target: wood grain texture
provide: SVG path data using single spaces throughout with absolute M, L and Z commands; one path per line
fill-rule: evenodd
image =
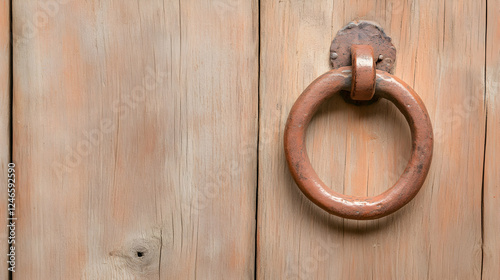
M 122 1 L 52 1 L 40 2 L 22 0 L 14 2 L 13 10 L 15 47 L 14 54 L 14 159 L 18 164 L 21 191 L 19 195 L 20 217 L 17 279 L 253 279 L 257 172 L 258 32 L 258 9 L 256 1 Z
M 481 275 L 481 201 L 485 124 L 484 83 L 485 21 L 486 1 L 293 1 L 263 0 L 261 4 L 261 76 L 257 265 L 257 279 L 479 279 Z M 391 216 L 373 221 L 349 221 L 328 215 L 305 198 L 294 183 L 286 166 L 283 148 L 283 130 L 289 110 L 302 91 L 317 77 L 329 69 L 329 46 L 336 32 L 351 20 L 364 19 L 378 22 L 392 39 L 398 51 L 395 74 L 415 89 L 427 106 L 434 127 L 435 141 L 433 162 L 424 187 L 412 202 Z M 324 182 L 338 192 L 355 195 L 378 195 L 395 182 L 405 167 L 411 147 L 408 125 L 393 105 L 385 101 L 368 107 L 347 106 L 340 97 L 335 97 L 320 109 L 309 129 L 307 145 L 312 165 Z
M 4 0 L 0 0 L 0 175 L 0 197 L 0 216 L 2 220 L 7 219 L 7 170 L 10 159 L 10 108 L 11 84 L 10 59 L 11 55 L 10 50 L 10 1 Z M 1 250 L 0 259 L 1 264 L 0 280 L 8 280 L 7 261 L 7 253 Z M 2 248 L 7 249 L 8 230 L 5 226 L 0 232 L 0 244 L 2 244 Z
M 496 0 L 488 0 L 486 61 L 486 89 L 487 125 L 484 178 L 483 211 L 483 279 L 488 280 L 498 279 L 500 275 L 500 50 L 498 47 L 500 40 L 500 2 Z

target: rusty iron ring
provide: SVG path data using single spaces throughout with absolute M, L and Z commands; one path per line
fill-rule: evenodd
M 424 182 L 430 167 L 433 148 L 433 135 L 431 123 L 425 106 L 417 94 L 406 84 L 396 77 L 386 72 L 377 70 L 376 77 L 376 95 L 387 99 L 396 105 L 405 117 L 410 127 L 412 139 L 412 151 L 410 159 L 402 175 L 393 186 L 378 196 L 370 197 L 358 197 L 341 194 L 330 189 L 324 184 L 312 167 L 306 150 L 305 139 L 307 128 L 313 116 L 324 101 L 343 90 L 350 90 L 352 80 L 351 67 L 343 67 L 325 73 L 310 84 L 295 102 L 289 114 L 284 135 L 284 147 L 288 166 L 295 181 L 301 190 L 310 200 L 323 209 L 332 214 L 345 218 L 360 220 L 364 220 L 380 218 L 395 212 L 414 198 L 420 189 Z
M 376 75 L 373 46 L 367 45 L 352 45 L 351 48 L 352 66 L 353 64 L 352 73 L 352 84 L 350 96 L 352 100 L 361 101 L 366 101 L 371 100 L 375 92 L 375 81 Z

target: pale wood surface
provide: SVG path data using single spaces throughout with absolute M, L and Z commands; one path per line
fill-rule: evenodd
M 498 47 L 500 43 L 500 2 L 497 0 L 488 0 L 486 64 L 486 93 L 487 115 L 487 132 L 485 158 L 483 216 L 483 256 L 484 260 L 483 267 L 483 279 L 488 280 L 499 279 L 500 275 L 500 48 Z
M 6 0 L 1 0 L 0 3 L 0 179 L 0 216 L 2 220 L 7 219 L 7 166 L 10 160 L 10 133 L 9 129 L 10 115 L 10 79 L 11 81 L 10 69 L 10 1 Z M 1 270 L 0 273 L 0 280 L 4 280 L 8 279 L 7 264 L 7 254 L 3 249 L 0 253 Z M 4 227 L 0 232 L 0 243 L 4 249 L 7 249 L 8 230 Z
M 97 1 L 47 1 L 45 6 L 30 0 L 14 1 L 14 160 L 17 164 L 19 217 L 16 279 L 252 279 L 256 272 L 258 279 L 480 279 L 497 279 L 500 274 L 500 172 L 498 168 L 500 127 L 499 98 L 500 73 L 498 1 L 480 1 L 313 1 L 261 0 L 259 36 L 259 1 Z M 283 151 L 283 129 L 289 110 L 302 90 L 328 67 L 328 45 L 337 31 L 354 18 L 378 21 L 391 37 L 398 51 L 395 73 L 417 91 L 427 106 L 435 131 L 434 159 L 428 178 L 419 195 L 406 207 L 387 218 L 368 222 L 348 221 L 328 215 L 306 199 L 297 188 L 286 167 Z M 337 97 L 326 103 L 314 119 L 307 137 L 310 160 L 321 178 L 336 191 L 356 195 L 377 195 L 397 180 L 408 160 L 411 143 L 408 126 L 393 105 L 383 101 L 370 107 L 351 107 Z M 0 129 L 8 132 L 10 79 L 9 74 L 8 0 L 0 3 Z M 9 156 L 7 132 L 0 138 L 0 172 L 5 175 Z M 257 133 L 258 38 L 261 37 L 260 127 Z M 257 152 L 259 156 L 257 255 L 255 250 Z M 481 218 L 483 163 L 484 167 L 484 210 Z M 0 214 L 6 216 L 2 200 Z M 257 256 L 257 272 L 253 268 Z
M 18 271 L 16 279 L 253 279 L 257 172 L 258 32 L 258 1 L 97 1 L 47 1 L 51 3 L 66 2 L 45 9 L 34 1 L 20 0 L 13 5 L 15 51 L 14 56 L 14 160 L 18 162 L 19 180 L 22 187 L 18 202 L 25 206 L 19 209 L 20 225 L 18 232 Z
M 261 4 L 261 63 L 260 132 L 258 206 L 257 279 L 392 279 L 479 279 L 481 275 L 481 198 L 485 128 L 484 79 L 485 37 L 485 1 L 285 1 L 263 0 Z M 430 173 L 421 191 L 411 203 L 393 215 L 376 221 L 348 221 L 328 215 L 305 198 L 294 183 L 286 167 L 283 149 L 283 129 L 289 110 L 298 96 L 315 78 L 329 69 L 329 45 L 336 32 L 352 19 L 367 19 L 380 23 L 391 37 L 398 51 L 395 74 L 415 89 L 426 104 L 435 130 L 434 157 Z M 374 106 L 359 108 L 347 105 L 339 98 L 333 98 L 316 116 L 309 130 L 307 146 L 312 163 L 321 178 L 336 191 L 356 195 L 377 195 L 395 182 L 406 164 L 411 146 L 408 126 L 393 105 L 383 101 Z

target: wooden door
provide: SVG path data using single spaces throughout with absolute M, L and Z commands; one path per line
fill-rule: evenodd
M 255 253 L 256 171 L 257 160 L 258 10 L 256 2 L 168 1 L 81 1 L 49 2 L 48 8 L 34 1 L 13 1 L 14 67 L 14 157 L 19 177 L 19 221 L 17 270 L 13 279 L 168 279 L 253 277 Z M 249 145 L 247 150 L 241 153 L 241 145 Z
M 16 163 L 16 272 L 9 274 L 14 279 L 498 279 L 500 272 L 500 109 L 500 49 L 499 0 L 461 1 L 235 0 L 174 1 L 164 0 L 132 1 L 2 0 L 0 7 L 0 94 L 1 106 L 0 171 L 6 175 L 8 162 Z M 371 221 L 352 221 L 327 214 L 307 199 L 297 187 L 288 170 L 283 149 L 283 134 L 288 112 L 301 92 L 318 76 L 329 70 L 329 45 L 338 30 L 352 20 L 373 20 L 383 27 L 397 49 L 395 75 L 410 85 L 424 101 L 434 128 L 434 157 L 426 182 L 412 202 L 391 216 Z M 308 130 L 307 146 L 311 161 L 319 176 L 335 191 L 353 195 L 377 195 L 391 186 L 403 171 L 410 154 L 411 142 L 408 124 L 393 104 L 384 100 L 369 106 L 357 107 L 335 97 L 323 105 Z M 0 213 L 6 216 L 7 200 L 2 200 Z M 6 180 L 2 180 L 3 194 L 7 196 Z M 0 279 L 10 279 L 5 268 Z M 6 241 L 9 233 L 4 231 L 0 239 Z
M 264 279 L 277 279 L 284 275 L 293 279 L 480 279 L 482 272 L 497 268 L 482 267 L 481 211 L 486 118 L 485 85 L 486 20 L 486 3 L 479 1 L 413 1 L 409 2 L 347 1 L 317 1 L 311 4 L 304 1 L 265 1 L 261 7 L 261 55 L 261 143 L 270 132 L 271 140 L 261 145 L 259 156 L 258 276 Z M 425 184 L 410 204 L 394 214 L 374 221 L 351 221 L 329 215 L 307 200 L 295 186 L 287 169 L 282 146 L 283 126 L 294 100 L 313 79 L 329 69 L 328 47 L 334 33 L 351 20 L 359 18 L 375 21 L 381 24 L 392 38 L 397 50 L 395 74 L 415 89 L 426 105 L 433 124 L 435 138 L 433 162 Z M 367 107 L 348 106 L 339 98 L 332 98 L 314 119 L 308 135 L 308 149 L 313 166 L 323 180 L 336 191 L 359 196 L 379 194 L 395 183 L 408 161 L 411 142 L 407 123 L 393 104 L 386 101 Z M 276 242 L 276 236 L 281 236 L 282 242 Z

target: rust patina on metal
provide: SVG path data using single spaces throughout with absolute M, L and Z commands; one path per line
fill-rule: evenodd
M 353 65 L 354 57 L 352 57 L 352 47 L 358 45 L 366 45 L 373 47 L 375 68 L 384 71 L 391 73 L 394 67 L 396 58 L 396 49 L 392 43 L 390 37 L 386 35 L 382 28 L 376 23 L 368 21 L 353 21 L 348 24 L 337 33 L 330 46 L 330 61 L 334 69 Z M 370 105 L 380 100 L 376 95 L 369 100 L 354 99 L 349 91 L 342 91 L 341 95 L 345 102 L 356 105 Z
M 386 35 L 382 28 L 376 23 L 368 21 L 355 21 L 350 23 L 340 30 L 339 30 L 330 47 L 330 61 L 334 69 L 347 66 L 351 66 L 351 46 L 356 45 L 369 45 L 373 47 L 375 57 L 377 58 L 376 65 L 376 69 L 392 73 L 392 72 L 396 58 L 396 49 L 392 43 L 390 37 Z
M 367 101 L 372 99 L 374 95 L 375 91 L 375 80 L 376 74 L 373 48 L 369 45 L 351 45 L 352 66 L 352 85 L 350 95 L 350 99 L 357 101 Z
M 284 140 L 285 152 L 288 166 L 295 181 L 303 193 L 318 206 L 332 214 L 349 219 L 364 220 L 380 218 L 393 213 L 405 205 L 416 196 L 424 182 L 430 167 L 433 149 L 433 135 L 431 123 L 426 109 L 422 101 L 412 88 L 396 77 L 384 71 L 377 71 L 375 87 L 376 91 L 375 97 L 386 98 L 396 105 L 405 117 L 410 127 L 412 138 L 412 150 L 411 157 L 402 175 L 394 185 L 382 194 L 372 197 L 360 197 L 350 196 L 338 193 L 327 187 L 318 176 L 312 167 L 306 150 L 305 135 L 308 126 L 313 116 L 323 102 L 334 95 L 344 91 L 350 91 L 352 84 L 352 67 L 343 67 L 323 74 L 307 87 L 294 104 L 289 115 L 285 129 Z

